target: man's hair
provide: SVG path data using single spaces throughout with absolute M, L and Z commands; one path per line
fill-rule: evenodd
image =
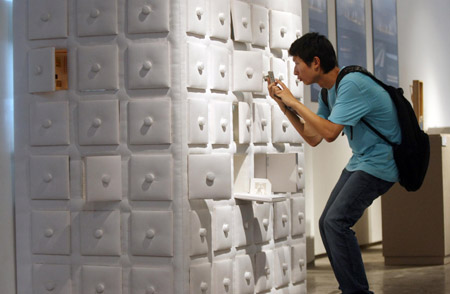
M 293 42 L 290 47 L 288 53 L 292 56 L 296 56 L 300 58 L 309 66 L 316 55 L 320 60 L 320 65 L 325 74 L 327 73 L 337 66 L 338 64 L 335 51 L 330 41 L 326 37 L 315 32 L 311 32 L 304 35 L 300 38 Z

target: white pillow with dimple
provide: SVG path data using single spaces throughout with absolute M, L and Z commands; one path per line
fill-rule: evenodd
M 275 260 L 275 281 L 274 286 L 277 288 L 288 285 L 290 281 L 291 275 L 291 263 L 290 246 L 282 246 L 274 250 Z
M 291 14 L 292 21 L 293 37 L 294 40 L 300 38 L 302 35 L 303 30 L 302 27 L 302 20 L 301 16 L 295 14 Z
M 214 101 L 209 104 L 211 116 L 210 121 L 211 129 L 210 127 L 211 137 L 211 144 L 230 144 L 231 140 L 232 130 L 232 115 L 231 117 L 232 106 L 230 102 L 218 101 Z
M 33 294 L 44 294 L 55 293 L 68 294 L 72 293 L 72 288 L 71 269 L 70 265 L 66 264 L 65 265 L 59 264 L 33 264 L 32 271 L 32 284 Z
M 83 265 L 81 268 L 81 288 L 81 293 L 93 293 L 122 294 L 122 268 L 118 266 L 105 266 Z
M 54 155 L 50 156 L 30 156 L 30 189 L 31 199 L 61 199 L 65 200 L 69 199 L 69 157 L 62 155 Z
M 219 207 L 214 207 L 212 218 L 213 218 L 212 233 L 214 237 L 213 241 L 213 245 L 214 251 L 231 249 L 232 245 L 233 235 L 234 231 L 233 222 L 233 210 L 232 206 L 223 206 Z
M 67 211 L 40 211 L 34 210 L 31 215 L 31 249 L 33 254 L 60 255 L 70 255 L 71 251 L 70 240 L 70 229 L 71 225 L 70 220 L 70 213 Z
M 188 143 L 191 144 L 208 144 L 209 140 L 208 104 L 207 100 L 199 99 L 188 99 L 188 128 L 189 126 Z
M 130 144 L 169 144 L 172 142 L 171 129 L 171 100 L 168 98 L 151 98 L 153 99 L 135 100 L 128 103 L 128 127 Z
M 289 235 L 289 231 L 290 215 L 288 205 L 288 200 L 274 203 L 274 219 L 273 223 L 274 227 L 274 239 L 276 240 L 280 239 L 285 238 Z
M 168 41 L 162 42 L 142 43 L 130 45 L 128 49 L 128 85 L 130 89 L 164 88 L 170 87 L 170 47 Z
M 298 78 L 294 73 L 295 68 L 295 64 L 293 60 L 288 60 L 289 73 L 288 74 L 289 85 L 288 86 L 290 90 L 294 97 L 300 99 L 304 97 L 304 84 Z
M 139 265 L 139 267 L 132 267 L 131 272 L 131 282 L 129 286 L 131 293 L 129 294 L 142 294 L 153 293 L 157 293 L 174 294 L 174 282 L 173 278 L 174 274 L 174 270 L 172 266 L 156 265 L 152 267 L 143 267 L 143 265 Z
M 252 16 L 251 14 L 252 21 L 252 25 L 253 39 L 252 44 L 258 46 L 264 47 L 268 46 L 269 34 L 269 17 L 267 8 L 257 5 L 251 5 Z
M 206 4 L 206 0 L 187 0 L 187 11 L 186 9 L 187 17 L 187 32 L 203 36 L 206 35 L 208 24 L 208 13 Z
M 284 113 L 283 113 L 278 105 L 272 105 L 272 143 L 295 143 L 299 144 L 304 142 L 302 137 L 296 130 Z
M 169 25 L 170 1 L 164 0 L 128 0 L 128 33 L 148 33 L 169 32 Z
M 133 255 L 144 256 L 154 256 L 169 257 L 173 256 L 173 211 L 133 211 L 131 214 L 131 252 Z
M 154 201 L 161 200 L 172 200 L 172 176 L 173 162 L 171 154 L 160 154 L 156 155 L 135 155 L 130 158 L 130 200 L 136 200 Z
M 121 219 L 119 211 L 82 211 L 80 214 L 81 255 L 121 256 Z
M 305 198 L 303 197 L 296 197 L 291 199 L 292 221 L 291 235 L 294 236 L 300 235 L 304 235 L 305 233 L 305 221 L 306 223 L 305 214 Z
M 213 266 L 213 280 L 214 280 L 213 284 L 215 285 L 215 289 L 213 293 L 218 294 L 227 294 L 232 293 L 233 285 L 233 263 L 231 258 L 226 260 L 214 261 Z
M 230 77 L 231 71 L 229 67 L 230 53 L 226 47 L 211 45 L 210 48 L 210 58 L 209 65 L 210 85 L 211 89 L 215 90 L 224 91 L 228 91 L 229 89 Z
M 30 93 L 34 93 L 55 91 L 55 47 L 48 47 L 46 48 L 31 49 L 28 53 L 28 89 Z
M 113 35 L 117 35 L 118 31 L 118 25 L 117 0 L 77 0 L 77 24 L 78 36 L 90 36 Z
M 188 158 L 188 165 L 189 199 L 231 199 L 231 189 L 232 185 L 231 180 L 231 165 L 232 161 L 229 153 L 218 153 L 216 154 L 190 154 Z
M 211 232 L 211 225 L 212 221 L 211 219 L 211 215 L 208 209 L 203 209 L 201 210 L 190 211 L 190 256 L 205 255 L 209 253 L 211 246 L 212 237 Z
M 67 0 L 43 0 L 39 1 L 29 1 L 28 12 L 28 36 L 30 40 L 41 39 L 67 38 L 68 34 L 68 19 Z
M 304 189 L 305 187 L 305 177 L 304 173 L 305 169 L 305 156 L 304 152 L 300 152 L 297 154 L 298 166 L 298 172 L 299 178 L 298 189 Z
M 253 143 L 268 143 L 271 133 L 271 120 L 270 114 L 271 106 L 266 103 L 262 103 L 256 102 L 258 103 L 253 103 Z
M 69 145 L 69 104 L 65 101 L 60 101 L 56 102 L 37 102 L 30 106 L 30 142 L 31 146 L 42 146 L 65 145 Z
M 291 44 L 295 39 L 294 34 L 292 26 L 293 25 L 292 18 L 292 14 L 285 12 L 271 10 L 269 11 L 270 23 L 270 48 L 275 49 L 289 49 Z
M 246 294 L 253 294 L 254 292 L 255 281 L 253 265 L 251 256 L 247 254 L 243 255 L 239 255 L 235 257 L 235 270 L 234 268 L 235 276 L 234 275 L 235 288 L 237 289 L 237 293 Z
M 244 102 L 239 102 L 238 105 L 238 140 L 239 144 L 246 144 L 250 143 L 251 137 L 252 122 L 251 115 L 250 107 L 248 103 Z
M 187 56 L 188 58 L 187 67 L 187 87 L 190 88 L 206 89 L 207 85 L 208 77 L 208 51 L 206 46 L 202 44 L 193 42 L 188 42 Z
M 273 225 L 272 208 L 273 206 L 269 203 L 255 203 L 253 204 L 254 226 L 254 240 L 255 244 L 263 243 L 269 241 L 273 236 Z
M 119 108 L 117 100 L 96 100 L 91 101 L 80 101 L 78 107 L 78 123 L 79 145 L 115 145 L 119 144 Z
M 117 45 L 97 45 L 95 46 L 81 46 L 77 48 L 78 52 L 78 89 L 81 91 L 92 91 L 115 90 L 119 88 L 118 75 L 119 68 L 118 63 L 119 53 Z
M 302 282 L 306 280 L 306 262 L 307 264 L 306 255 L 306 244 L 304 243 L 301 243 L 297 244 L 293 244 L 291 248 L 292 248 L 291 253 L 292 271 L 292 275 L 291 282 L 294 283 Z
M 230 0 L 222 0 L 220 1 L 210 1 L 210 11 L 209 15 L 210 23 L 210 37 L 226 40 L 230 39 Z
M 286 11 L 298 16 L 302 17 L 302 7 L 301 2 L 300 2 L 297 0 L 287 0 L 288 2 L 287 6 L 287 10 Z
M 234 214 L 235 212 L 234 218 L 235 222 L 234 227 L 235 234 L 234 239 L 234 246 L 237 247 L 245 246 L 253 244 L 253 210 L 251 205 L 236 205 L 234 209 Z
M 286 61 L 280 58 L 272 57 L 271 60 L 271 67 L 275 78 L 280 80 L 282 82 L 287 86 L 289 85 L 288 78 L 288 69 Z
M 120 201 L 122 198 L 122 187 L 121 156 L 117 155 L 113 155 L 109 156 L 90 156 L 85 158 L 85 176 L 86 196 L 88 202 L 109 201 Z
M 292 0 L 279 0 L 273 1 L 275 0 L 269 0 L 268 3 L 267 7 L 270 9 L 287 12 L 289 7 L 289 2 Z M 301 5 L 301 1 L 299 1 L 297 0 L 297 5 Z
M 247 51 L 233 51 L 233 91 L 254 92 L 261 92 L 263 87 L 263 56 L 261 52 Z
M 233 30 L 234 40 L 240 42 L 252 43 L 252 30 L 251 9 L 250 4 L 242 1 L 232 0 L 231 10 L 232 16 Z
M 271 69 L 271 65 L 270 62 L 271 58 L 268 56 L 264 54 L 263 55 L 263 64 L 262 62 L 263 70 L 263 80 L 262 91 L 260 92 L 254 92 L 254 94 L 267 96 L 268 94 L 269 96 L 268 88 L 268 84 L 266 80 L 266 76 L 268 75 L 268 71 L 272 70 Z
M 260 293 L 268 290 L 272 288 L 273 284 L 274 274 L 275 276 L 274 269 L 274 255 L 272 250 L 267 250 L 265 251 L 257 252 L 255 256 L 255 275 L 256 273 L 255 282 L 255 287 L 256 293 Z
M 212 294 L 211 275 L 212 270 L 210 262 L 206 263 L 194 264 L 190 266 L 189 271 L 189 294 L 195 294 L 199 293 L 204 294 Z

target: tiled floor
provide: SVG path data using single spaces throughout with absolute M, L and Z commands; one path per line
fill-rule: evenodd
M 370 286 L 372 291 L 376 294 L 443 294 L 450 293 L 450 264 L 443 266 L 418 266 L 414 267 L 392 266 L 385 266 L 381 245 L 377 245 L 363 250 L 363 257 Z M 314 265 L 308 265 L 307 274 L 307 294 L 336 294 L 341 293 L 338 289 L 338 285 L 332 271 L 327 257 L 322 257 L 315 260 Z

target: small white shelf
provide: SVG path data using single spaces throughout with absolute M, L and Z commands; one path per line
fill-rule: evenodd
M 266 202 L 270 202 L 272 203 L 286 200 L 286 195 L 284 194 L 277 194 L 263 195 L 244 193 L 238 193 L 233 195 L 235 199 L 250 201 Z

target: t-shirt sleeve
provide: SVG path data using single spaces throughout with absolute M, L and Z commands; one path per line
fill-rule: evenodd
M 338 124 L 344 125 L 355 126 L 362 117 L 367 114 L 370 110 L 370 105 L 366 97 L 364 97 L 364 94 L 355 82 L 349 79 L 343 78 L 339 85 L 336 102 L 334 106 L 328 119 L 332 122 Z
M 322 100 L 322 96 L 320 92 L 319 94 L 318 101 L 319 104 L 318 109 L 316 114 L 321 117 L 325 119 L 329 119 L 328 118 L 330 114 L 330 110 L 329 109 Z

